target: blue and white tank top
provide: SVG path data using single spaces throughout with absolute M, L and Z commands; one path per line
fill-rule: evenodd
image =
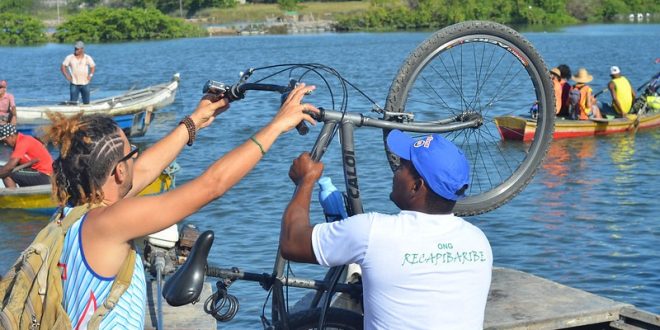
M 97 274 L 92 270 L 87 261 L 82 246 L 81 233 L 80 229 L 87 216 L 83 216 L 71 226 L 66 234 L 59 266 L 62 270 L 63 296 L 63 305 L 72 323 L 72 328 L 76 330 L 81 329 L 87 329 L 87 324 L 98 307 L 103 304 L 109 293 L 115 277 L 104 277 Z M 130 286 L 120 299 L 116 306 L 105 316 L 100 325 L 100 329 L 144 329 L 146 302 L 146 285 L 144 269 L 141 257 L 138 253 L 135 262 L 135 266 Z

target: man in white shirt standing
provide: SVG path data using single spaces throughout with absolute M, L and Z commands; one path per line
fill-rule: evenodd
M 70 102 L 78 102 L 79 96 L 80 94 L 82 97 L 83 104 L 90 104 L 90 91 L 89 84 L 95 72 L 95 63 L 91 56 L 84 53 L 84 43 L 81 41 L 77 41 L 74 46 L 74 53 L 67 56 L 64 60 L 61 66 L 61 72 L 70 83 Z
M 398 214 L 364 213 L 340 221 L 318 224 L 312 227 L 309 220 L 309 206 L 314 185 L 324 169 L 322 163 L 313 162 L 307 152 L 293 161 L 289 174 L 297 188 L 283 215 L 280 242 L 282 255 L 288 260 L 332 266 L 354 263 L 361 265 L 363 280 L 364 324 L 366 329 L 482 329 L 486 303 L 490 285 L 493 259 L 490 244 L 481 230 L 452 213 L 453 207 L 468 187 L 470 169 L 467 159 L 455 145 L 437 134 L 414 139 L 398 130 L 392 130 L 387 139 L 388 148 L 401 158 L 401 164 L 395 172 L 390 198 L 402 211 Z

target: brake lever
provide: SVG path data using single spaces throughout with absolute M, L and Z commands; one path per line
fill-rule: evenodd
M 281 94 L 281 105 L 285 102 L 287 98 L 290 93 L 296 86 L 298 82 L 294 79 L 291 79 L 289 82 L 287 91 Z M 299 134 L 300 135 L 306 135 L 309 131 L 309 129 L 304 120 L 299 123 L 295 127 Z

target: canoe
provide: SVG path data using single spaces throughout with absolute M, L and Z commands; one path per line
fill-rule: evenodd
M 130 136 L 141 136 L 146 132 L 155 112 L 173 103 L 179 86 L 180 75 L 176 72 L 169 82 L 150 86 L 142 89 L 130 90 L 120 95 L 93 100 L 88 104 L 71 104 L 66 102 L 52 105 L 26 106 L 17 106 L 17 128 L 22 132 L 34 135 L 38 135 L 34 130 L 38 127 L 49 123 L 47 112 L 57 112 L 69 116 L 84 112 L 85 115 L 102 114 L 113 116 L 123 130 Z
M 37 186 L 21 187 L 13 189 L 5 188 L 0 188 L 0 210 L 5 210 L 14 209 L 45 214 L 51 214 L 55 211 L 57 206 L 51 198 L 51 185 L 41 185 Z M 169 167 L 153 182 L 142 191 L 139 195 L 148 195 L 157 194 L 171 189 L 175 187 L 175 174 L 179 168 L 176 162 Z
M 571 120 L 559 118 L 555 120 L 555 129 L 553 135 L 554 139 L 570 138 L 602 135 L 606 135 L 653 128 L 660 126 L 660 111 L 646 113 L 637 119 L 637 115 L 630 115 L 626 118 L 604 119 L 576 120 Z M 536 120 L 519 116 L 503 116 L 495 118 L 495 122 L 501 137 L 504 140 L 516 140 L 529 141 L 533 140 L 534 135 L 536 128 Z

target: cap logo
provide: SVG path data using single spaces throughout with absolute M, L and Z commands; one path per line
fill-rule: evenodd
M 427 136 L 425 139 L 416 141 L 413 147 L 417 148 L 422 147 L 429 148 L 430 144 L 433 139 L 433 136 Z

